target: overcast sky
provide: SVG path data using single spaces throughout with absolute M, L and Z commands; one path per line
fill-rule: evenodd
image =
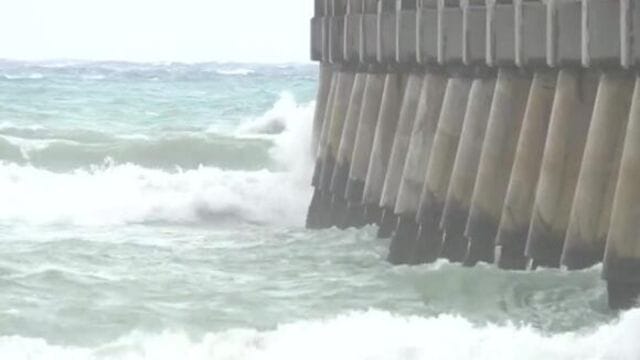
M 313 10 L 313 0 L 0 0 L 0 58 L 31 60 L 62 59 L 198 62 L 205 61 L 272 62 L 308 62 L 309 21 Z

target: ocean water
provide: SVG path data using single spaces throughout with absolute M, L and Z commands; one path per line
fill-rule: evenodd
M 617 314 L 607 309 L 605 287 L 598 268 L 572 273 L 549 269 L 528 273 L 499 271 L 488 265 L 467 269 L 444 262 L 420 267 L 393 267 L 385 262 L 389 242 L 375 239 L 375 229 L 307 231 L 303 226 L 311 191 L 309 186 L 312 163 L 310 140 L 317 72 L 314 65 L 156 64 L 59 62 L 27 63 L 1 61 L 0 72 L 0 359 L 543 359 L 640 359 L 640 309 Z

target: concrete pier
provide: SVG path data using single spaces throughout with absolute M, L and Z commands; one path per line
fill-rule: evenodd
M 501 69 L 498 76 L 479 166 L 467 224 L 465 234 L 470 240 L 469 250 L 465 261 L 465 265 L 473 265 L 479 261 L 492 263 L 494 259 L 495 241 L 505 196 L 510 177 L 518 139 L 523 119 L 531 82 L 531 75 L 514 70 Z
M 604 278 L 608 281 L 609 299 L 610 306 L 614 309 L 627 309 L 637 305 L 640 295 L 640 240 L 640 229 L 638 225 L 640 221 L 640 185 L 640 78 L 636 78 L 626 136 L 614 201 L 604 263 Z
M 471 266 L 480 261 L 515 270 L 565 266 L 569 270 L 585 268 L 604 260 L 611 308 L 630 308 L 640 293 L 640 232 L 638 228 L 640 128 L 640 44 L 640 6 L 633 0 L 316 0 L 311 21 L 311 59 L 321 62 L 311 149 L 317 156 L 312 182 L 314 189 L 306 226 L 313 229 L 377 224 L 379 238 L 392 236 L 388 260 L 394 264 L 419 264 L 444 258 Z
M 340 75 L 335 93 L 335 97 L 332 111 L 330 128 L 328 130 L 324 152 L 321 157 L 322 161 L 318 188 L 322 194 L 323 198 L 321 202 L 326 208 L 320 211 L 319 228 L 334 226 L 331 211 L 333 199 L 331 189 L 331 183 L 336 165 L 336 160 L 342 138 L 343 129 L 345 124 L 352 90 L 355 78 L 355 72 L 347 71 L 342 71 Z
M 363 103 L 352 156 L 352 161 L 346 191 L 346 198 L 348 202 L 348 210 L 349 214 L 352 218 L 363 217 L 363 223 L 371 223 L 371 219 L 365 219 L 365 210 L 363 204 L 363 193 L 370 160 L 370 155 L 372 150 L 375 132 L 380 112 L 380 108 L 386 75 L 381 72 L 375 71 L 368 74 L 363 99 Z
M 325 64 L 320 66 L 318 81 L 318 89 L 316 99 L 316 106 L 314 112 L 314 116 L 312 140 L 312 146 L 311 150 L 313 154 L 317 154 L 326 112 L 330 108 L 329 101 L 331 94 L 333 76 L 334 72 L 331 66 Z
M 429 71 L 425 77 L 420 91 L 419 100 L 414 123 L 401 181 L 395 206 L 395 213 L 399 219 L 391 244 L 389 257 L 391 262 L 398 263 L 411 258 L 410 252 L 415 248 L 415 243 L 418 230 L 418 225 L 416 218 L 428 163 L 437 128 L 447 82 L 446 76 Z
M 403 77 L 396 73 L 389 73 L 386 78 L 382 97 L 381 106 L 372 149 L 369 162 L 363 195 L 363 203 L 366 208 L 368 218 L 379 218 L 378 222 L 381 222 L 382 211 L 379 205 L 386 175 L 388 162 L 390 157 L 398 121 L 404 88 L 404 84 Z
M 328 141 L 329 133 L 331 127 L 333 112 L 338 85 L 340 81 L 340 71 L 333 71 L 330 90 L 329 90 L 326 108 L 323 115 L 323 120 L 314 119 L 314 125 L 320 123 L 322 124 L 317 146 L 316 155 L 316 160 L 312 180 L 312 185 L 314 188 L 314 193 L 308 211 L 306 223 L 306 227 L 310 229 L 320 229 L 328 226 L 327 215 L 331 204 L 330 197 L 322 192 L 320 188 L 320 180 Z
M 551 117 L 534 204 L 527 243 L 526 255 L 533 260 L 535 266 L 559 267 L 560 259 L 584 149 L 589 128 L 598 82 L 598 74 L 570 69 L 562 69 L 559 74 Z
M 607 71 L 601 77 L 591 123 L 578 180 L 565 242 L 562 263 L 570 269 L 584 269 L 602 261 L 608 233 L 612 202 L 616 184 L 629 113 L 631 98 L 635 81 L 633 74 L 625 71 Z
M 343 127 L 340 144 L 331 182 L 330 191 L 332 195 L 332 224 L 340 228 L 345 229 L 351 226 L 355 226 L 359 223 L 358 219 L 349 217 L 348 208 L 348 202 L 346 198 L 346 187 L 349 175 L 355 140 L 361 115 L 361 111 L 367 76 L 367 72 L 360 72 L 356 74 L 350 98 L 344 126 Z
M 475 79 L 471 88 L 464 123 L 447 194 L 440 227 L 444 234 L 441 256 L 453 262 L 462 262 L 466 256 L 468 247 L 468 239 L 463 235 L 467 221 L 483 144 L 490 111 L 496 82 L 495 75 L 487 69 L 487 73 Z
M 557 74 L 553 69 L 545 71 L 537 71 L 534 76 L 530 91 L 521 131 L 520 133 L 509 184 L 506 195 L 496 240 L 499 255 L 495 262 L 503 269 L 516 269 L 523 270 L 528 266 L 528 260 L 524 254 L 533 204 L 551 112 L 553 104 Z
M 397 127 L 386 174 L 380 202 L 380 206 L 383 210 L 383 221 L 380 228 L 379 237 L 384 238 L 389 237 L 396 226 L 397 220 L 395 213 L 395 207 L 410 141 L 414 122 L 415 122 L 417 109 L 420 98 L 422 85 L 426 74 L 420 72 L 410 74 L 405 90 L 402 103 Z
M 430 156 L 416 219 L 420 223 L 420 228 L 415 249 L 411 252 L 413 259 L 400 259 L 414 263 L 422 263 L 435 261 L 439 257 L 442 244 L 442 233 L 439 225 L 446 198 L 452 170 L 458 147 L 467 105 L 470 90 L 473 79 L 467 74 L 456 74 L 449 80 L 444 97 L 439 121 Z

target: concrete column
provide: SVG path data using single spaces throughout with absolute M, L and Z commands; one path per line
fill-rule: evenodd
M 495 238 L 500 220 L 503 205 L 510 177 L 518 139 L 524 114 L 531 82 L 530 76 L 513 70 L 501 69 L 499 72 L 481 156 L 465 234 L 470 240 L 469 250 L 465 262 L 468 266 L 474 265 L 479 261 L 494 262 Z
M 614 309 L 628 309 L 637 305 L 637 301 L 640 294 L 640 225 L 640 182 L 640 78 L 636 78 L 636 84 L 626 133 L 626 137 L 617 185 L 615 194 L 604 264 L 604 278 L 608 281 L 609 299 L 609 306 Z
M 312 148 L 311 150 L 313 154 L 317 154 L 319 144 L 325 117 L 327 111 L 330 95 L 330 91 L 332 87 L 333 71 L 332 67 L 327 64 L 320 64 L 319 71 L 319 81 L 314 116 L 312 142 Z
M 393 238 L 389 257 L 396 259 L 396 262 L 406 261 L 414 248 L 418 229 L 416 218 L 421 192 L 424 185 L 425 174 L 441 111 L 442 104 L 448 78 L 440 73 L 428 72 L 423 81 L 415 120 L 413 127 L 395 208 L 395 212 L 399 218 L 398 224 Z
M 371 64 L 377 62 L 378 23 L 378 7 L 377 0 L 364 0 L 363 9 L 364 14 L 363 15 L 360 39 L 360 63 Z
M 425 75 L 422 73 L 411 73 L 409 77 L 405 90 L 401 107 L 399 120 L 396 131 L 386 174 L 380 203 L 380 207 L 384 209 L 383 218 L 387 220 L 382 222 L 380 229 L 379 236 L 383 238 L 389 237 L 396 226 L 396 216 L 394 211 L 403 171 L 417 109 L 420 98 L 422 85 Z M 390 228 L 385 225 L 392 225 Z
M 583 269 L 594 265 L 602 260 L 606 243 L 613 199 L 628 119 L 634 83 L 634 77 L 632 73 L 624 71 L 609 71 L 602 74 L 598 91 L 575 194 L 565 241 L 562 263 L 570 269 Z
M 344 48 L 343 52 L 345 61 L 354 64 L 359 62 L 360 58 L 360 50 L 363 21 L 364 0 L 347 0 L 346 14 L 344 20 Z
M 378 63 L 385 64 L 395 63 L 396 59 L 396 43 L 397 37 L 396 33 L 397 29 L 396 6 L 396 0 L 378 0 L 378 17 L 377 50 L 377 59 Z
M 449 80 L 443 102 L 441 113 L 428 165 L 417 216 L 417 220 L 420 224 L 420 229 L 417 240 L 417 245 L 413 252 L 413 263 L 434 262 L 439 257 L 442 240 L 442 236 L 439 225 L 448 189 L 451 174 L 458 147 L 472 81 L 471 77 L 461 76 L 455 76 Z
M 326 12 L 330 14 L 329 21 L 329 62 L 336 64 L 342 63 L 345 59 L 344 53 L 345 31 L 345 17 L 347 9 L 347 0 L 329 0 L 330 6 L 330 11 Z
M 331 181 L 330 191 L 333 196 L 332 212 L 333 220 L 333 224 L 342 229 L 355 225 L 353 219 L 349 219 L 347 215 L 346 184 L 348 179 L 355 139 L 359 123 L 363 97 L 368 73 L 360 72 L 356 74 L 354 83 L 349 102 L 345 123 L 343 129 L 335 167 Z
M 452 172 L 440 226 L 444 234 L 444 241 L 441 256 L 453 262 L 462 262 L 467 254 L 468 241 L 464 234 L 465 227 L 467 222 L 471 200 L 476 179 L 479 163 L 496 82 L 494 74 L 487 74 L 474 80 L 471 89 L 463 127 L 460 142 Z
M 417 0 L 396 0 L 396 14 L 397 18 L 396 23 L 396 62 L 403 64 L 415 64 L 417 61 L 416 44 L 417 46 Z
M 316 152 L 316 162 L 312 179 L 312 185 L 315 189 L 308 212 L 306 223 L 306 227 L 310 229 L 318 229 L 326 226 L 326 222 L 323 215 L 328 213 L 330 206 L 330 198 L 324 195 L 320 189 L 320 182 L 323 164 L 326 151 L 329 134 L 333 117 L 333 112 L 338 85 L 340 81 L 341 72 L 336 70 L 332 74 L 332 79 L 325 111 Z
M 416 49 L 417 53 L 417 62 L 422 65 L 436 64 L 438 55 L 438 41 L 439 37 L 438 32 L 438 19 L 439 15 L 438 6 L 438 0 L 422 0 L 418 3 L 417 24 L 417 45 Z
M 487 11 L 486 38 L 487 42 L 486 49 L 486 60 L 488 65 L 492 66 L 514 66 L 516 54 L 515 39 L 516 28 L 515 25 L 515 8 L 512 0 L 486 0 Z M 540 28 L 543 25 L 539 24 Z
M 348 201 L 349 212 L 351 217 L 359 216 L 364 217 L 363 195 L 366 177 L 368 170 L 370 157 L 372 150 L 375 132 L 379 116 L 380 108 L 386 75 L 383 73 L 375 72 L 368 75 L 367 81 L 363 97 L 363 103 L 353 151 L 352 160 L 346 191 L 346 197 Z M 365 223 L 369 223 L 363 219 Z
M 324 47 L 323 43 L 326 19 L 325 9 L 326 7 L 325 0 L 314 0 L 314 16 L 311 20 L 310 25 L 310 50 L 311 60 L 316 61 L 322 61 L 324 58 L 323 53 Z
M 332 111 L 331 120 L 331 124 L 328 130 L 324 152 L 322 157 L 323 161 L 320 174 L 320 179 L 318 187 L 322 193 L 324 198 L 321 202 L 326 205 L 328 202 L 328 211 L 323 211 L 319 216 L 319 227 L 324 228 L 332 226 L 331 207 L 332 196 L 331 191 L 331 182 L 336 164 L 336 160 L 341 140 L 355 77 L 355 73 L 351 70 L 343 70 L 340 75 L 335 94 L 335 98 Z
M 509 184 L 506 195 L 496 241 L 499 251 L 497 262 L 500 267 L 506 269 L 526 269 L 529 260 L 524 255 L 533 205 L 547 133 L 555 92 L 557 74 L 554 70 L 536 71 L 530 90 L 522 127 L 520 134 Z
M 463 12 L 460 6 L 460 0 L 438 0 L 438 24 L 437 33 L 438 37 L 437 50 L 437 59 L 439 64 L 444 66 L 450 64 L 462 64 L 463 58 L 462 52 L 463 48 Z
M 545 27 L 547 20 L 547 6 L 543 0 L 515 0 L 515 32 L 516 64 L 518 67 L 546 65 L 547 33 Z
M 395 73 L 391 73 L 386 76 L 378 121 L 376 128 L 373 145 L 369 160 L 363 196 L 363 203 L 366 207 L 367 217 L 373 219 L 378 218 L 378 222 L 381 222 L 381 213 L 379 205 L 387 171 L 387 167 L 389 160 L 397 126 L 404 89 L 404 81 L 402 75 Z
M 561 254 L 570 212 L 590 122 L 598 82 L 598 78 L 593 73 L 570 69 L 562 69 L 559 73 L 554 101 L 535 199 L 525 255 L 534 260 L 534 266 L 546 266 L 555 267 L 559 266 Z

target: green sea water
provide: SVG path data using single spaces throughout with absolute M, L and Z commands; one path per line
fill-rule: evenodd
M 385 262 L 389 241 L 375 239 L 375 229 L 307 231 L 303 226 L 311 191 L 309 186 L 313 161 L 309 142 L 318 70 L 312 65 L 85 63 L 81 62 L 24 63 L 0 61 L 0 359 L 639 359 L 640 311 L 618 314 L 607 310 L 605 287 L 598 268 L 570 273 L 558 270 L 541 270 L 531 273 L 501 271 L 484 264 L 472 270 L 444 262 L 418 267 L 394 267 Z

